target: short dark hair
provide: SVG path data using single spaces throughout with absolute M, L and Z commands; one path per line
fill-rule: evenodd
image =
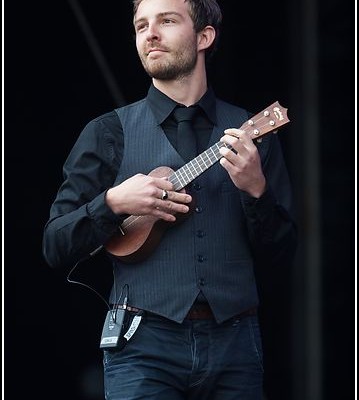
M 189 14 L 193 22 L 195 32 L 199 32 L 209 25 L 215 29 L 216 35 L 215 39 L 211 47 L 208 48 L 206 52 L 206 59 L 208 60 L 213 54 L 217 48 L 218 44 L 222 20 L 222 13 L 220 8 L 216 0 L 183 0 L 189 3 Z M 133 0 L 133 14 L 135 15 L 140 4 L 144 0 Z

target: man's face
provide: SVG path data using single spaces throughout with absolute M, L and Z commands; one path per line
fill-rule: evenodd
M 138 53 L 144 68 L 149 75 L 153 78 L 161 80 L 170 80 L 177 79 L 190 74 L 196 65 L 197 59 L 197 36 L 194 30 L 192 21 L 188 13 L 188 4 L 183 0 L 143 0 L 140 5 L 134 18 L 134 24 L 136 35 L 136 45 Z

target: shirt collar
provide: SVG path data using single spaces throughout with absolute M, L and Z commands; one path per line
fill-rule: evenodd
M 176 102 L 159 90 L 151 83 L 147 96 L 147 100 L 152 111 L 158 124 L 162 124 L 165 119 L 171 114 L 174 109 L 179 103 Z M 217 122 L 216 109 L 216 102 L 215 95 L 213 90 L 210 86 L 207 91 L 197 103 L 205 113 L 206 115 L 215 126 Z

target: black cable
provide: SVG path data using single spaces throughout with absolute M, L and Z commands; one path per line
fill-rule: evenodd
M 112 314 L 113 320 L 116 321 L 117 310 L 119 309 L 119 306 L 125 290 L 126 290 L 125 295 L 123 302 L 123 309 L 125 310 L 127 306 L 127 303 L 129 295 L 129 288 L 128 284 L 124 284 L 121 291 L 120 295 L 117 300 L 114 304 L 112 310 L 110 305 L 102 295 L 89 285 L 82 282 L 71 279 L 70 280 L 70 276 L 78 266 L 82 262 L 90 258 L 93 254 L 97 253 L 96 249 L 94 252 L 90 253 L 90 255 L 83 258 L 76 262 L 70 271 L 67 276 L 67 281 L 70 283 L 77 284 L 85 287 L 89 289 L 99 296 L 106 305 L 108 309 Z M 118 287 L 115 283 L 115 275 L 113 270 L 114 287 L 115 293 L 115 300 L 117 297 L 116 289 Z
M 76 262 L 75 264 L 70 271 L 67 276 L 67 281 L 70 283 L 72 283 L 80 285 L 85 287 L 91 290 L 101 298 L 104 302 L 109 310 L 110 312 L 111 310 L 111 308 L 109 304 L 103 296 L 93 288 L 90 286 L 82 282 L 77 281 L 70 279 L 70 276 L 73 272 L 78 266 L 81 262 L 83 262 L 91 257 L 91 255 L 83 258 Z M 114 276 L 114 272 L 113 270 L 113 274 Z M 115 280 L 115 275 L 114 278 Z

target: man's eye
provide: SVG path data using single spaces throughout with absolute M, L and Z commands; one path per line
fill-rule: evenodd
M 142 31 L 146 28 L 146 24 L 140 24 L 142 25 L 138 25 L 136 28 L 137 32 Z

